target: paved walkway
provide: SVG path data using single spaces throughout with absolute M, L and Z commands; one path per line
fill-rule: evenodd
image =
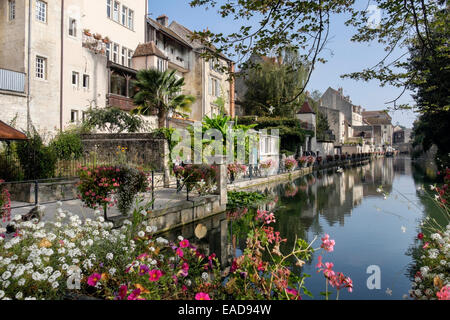
M 155 197 L 154 210 L 164 209 L 180 205 L 187 202 L 186 197 L 186 190 L 177 193 L 175 189 L 160 189 L 155 192 Z M 70 200 L 68 201 L 62 201 L 62 207 L 63 209 L 79 216 L 82 218 L 92 218 L 96 217 L 95 211 L 91 209 L 84 207 L 82 202 L 79 200 Z M 59 206 L 58 203 L 50 203 L 48 204 L 42 204 L 45 208 L 45 214 L 42 221 L 54 221 L 55 215 Z M 35 206 L 20 202 L 12 202 L 12 207 L 28 205 L 27 207 L 12 209 L 11 216 L 22 215 L 28 213 Z M 120 215 L 116 207 L 108 209 L 108 217 L 112 217 Z M 144 201 L 151 201 L 151 194 L 144 194 Z M 191 201 L 199 197 L 194 194 L 189 196 Z M 101 216 L 103 216 L 103 211 L 101 210 Z M 6 224 L 0 224 L 4 226 Z

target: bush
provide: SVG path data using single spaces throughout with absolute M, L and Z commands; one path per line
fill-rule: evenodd
M 24 180 L 45 179 L 54 177 L 55 170 L 57 159 L 56 155 L 53 149 L 44 145 L 42 139 L 35 129 L 33 128 L 31 132 L 28 132 L 28 140 L 17 144 L 17 154 L 19 158 L 21 167 L 24 173 Z
M 80 159 L 83 154 L 83 147 L 81 138 L 79 134 L 74 130 L 68 130 L 70 131 L 59 132 L 55 138 L 54 138 L 50 144 L 50 146 L 56 154 L 57 159 L 61 160 L 65 160 Z
M 329 162 L 333 161 L 334 157 L 331 155 L 327 155 L 326 160 L 327 158 L 327 162 Z
M 87 207 L 94 209 L 111 207 L 117 204 L 120 212 L 124 215 L 128 214 L 137 193 L 146 191 L 148 186 L 147 177 L 145 173 L 136 169 L 125 166 L 111 167 L 100 166 L 91 169 L 83 166 L 79 171 L 80 181 L 78 187 L 79 197 Z M 114 200 L 113 195 L 117 195 Z

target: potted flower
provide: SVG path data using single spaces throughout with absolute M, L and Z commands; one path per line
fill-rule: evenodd
M 89 29 L 84 29 L 83 32 L 85 35 L 89 37 L 93 35 L 91 34 Z
M 110 39 L 108 37 L 104 37 L 106 38 L 103 38 L 103 42 L 106 44 L 110 43 Z
M 331 155 L 327 155 L 327 162 L 332 162 L 334 159 L 335 158 Z
M 323 159 L 321 156 L 318 156 L 316 159 L 318 164 L 320 165 L 322 163 Z
M 307 163 L 308 167 L 312 166 L 314 164 L 315 160 L 316 159 L 312 156 L 308 156 L 307 159 Z
M 102 38 L 101 34 L 96 33 L 93 35 L 94 39 L 95 39 L 99 41 L 103 39 Z
M 285 167 L 287 171 L 292 171 L 296 168 L 298 164 L 296 160 L 293 158 L 286 158 L 284 162 L 284 167 Z
M 268 176 L 268 173 L 270 169 L 273 165 L 274 164 L 272 159 L 267 159 L 269 160 L 266 160 L 260 163 L 260 165 L 261 169 L 265 171 L 265 175 Z
M 299 161 L 301 167 L 306 167 L 308 163 L 307 162 L 308 158 L 306 156 L 302 156 L 299 160 Z

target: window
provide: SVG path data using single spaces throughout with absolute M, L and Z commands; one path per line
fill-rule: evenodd
M 9 21 L 15 20 L 16 12 L 16 5 L 15 0 L 9 0 L 8 5 L 9 3 L 8 13 Z
M 106 45 L 106 54 L 107 60 L 110 60 L 111 58 L 111 45 L 112 44 L 108 43 Z
M 110 18 L 111 18 L 111 0 L 107 0 L 107 17 Z
M 45 22 L 47 21 L 47 3 L 43 1 L 39 0 L 36 0 L 36 18 L 38 21 Z
M 37 56 L 36 59 L 36 78 L 42 79 L 46 79 L 46 74 L 47 74 L 46 70 L 47 64 L 47 59 L 42 57 Z
M 165 69 L 164 60 L 159 58 L 158 57 L 157 63 L 157 67 L 158 71 L 165 71 Z
M 134 11 L 130 9 L 128 11 L 128 27 L 133 30 L 134 30 Z
M 72 72 L 72 84 L 73 86 L 78 87 L 79 79 L 79 73 L 77 72 Z
M 209 89 L 209 93 L 212 97 L 213 96 L 219 97 L 220 95 L 220 85 L 218 80 L 214 78 L 210 78 Z
M 77 24 L 75 19 L 71 18 L 69 20 L 69 35 L 75 37 L 77 36 Z
M 118 22 L 119 22 L 119 17 L 120 3 L 118 1 L 114 1 L 114 8 L 113 19 Z
M 122 6 L 122 17 L 121 21 L 122 25 L 126 26 L 127 25 L 127 21 L 128 9 L 126 6 Z
M 77 123 L 78 121 L 78 110 L 71 110 L 71 123 Z
M 114 43 L 113 46 L 113 57 L 112 61 L 116 63 L 118 63 L 118 57 L 119 49 L 119 45 Z
M 121 64 L 124 66 L 126 66 L 127 53 L 127 49 L 124 47 L 122 47 L 121 54 Z
M 90 78 L 89 75 L 84 74 L 83 77 L 83 88 L 88 89 L 89 89 L 89 82 Z
M 128 67 L 131 68 L 132 66 L 132 62 L 133 52 L 132 50 L 128 50 Z

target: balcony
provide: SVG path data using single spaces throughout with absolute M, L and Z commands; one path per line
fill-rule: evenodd
M 111 107 L 115 107 L 125 111 L 130 111 L 136 108 L 134 104 L 133 103 L 133 99 L 128 97 L 110 93 L 110 94 L 107 95 L 108 106 Z
M 13 92 L 24 93 L 25 91 L 25 74 L 23 73 L 13 71 L 4 69 L 0 69 L 0 90 L 10 91 Z

